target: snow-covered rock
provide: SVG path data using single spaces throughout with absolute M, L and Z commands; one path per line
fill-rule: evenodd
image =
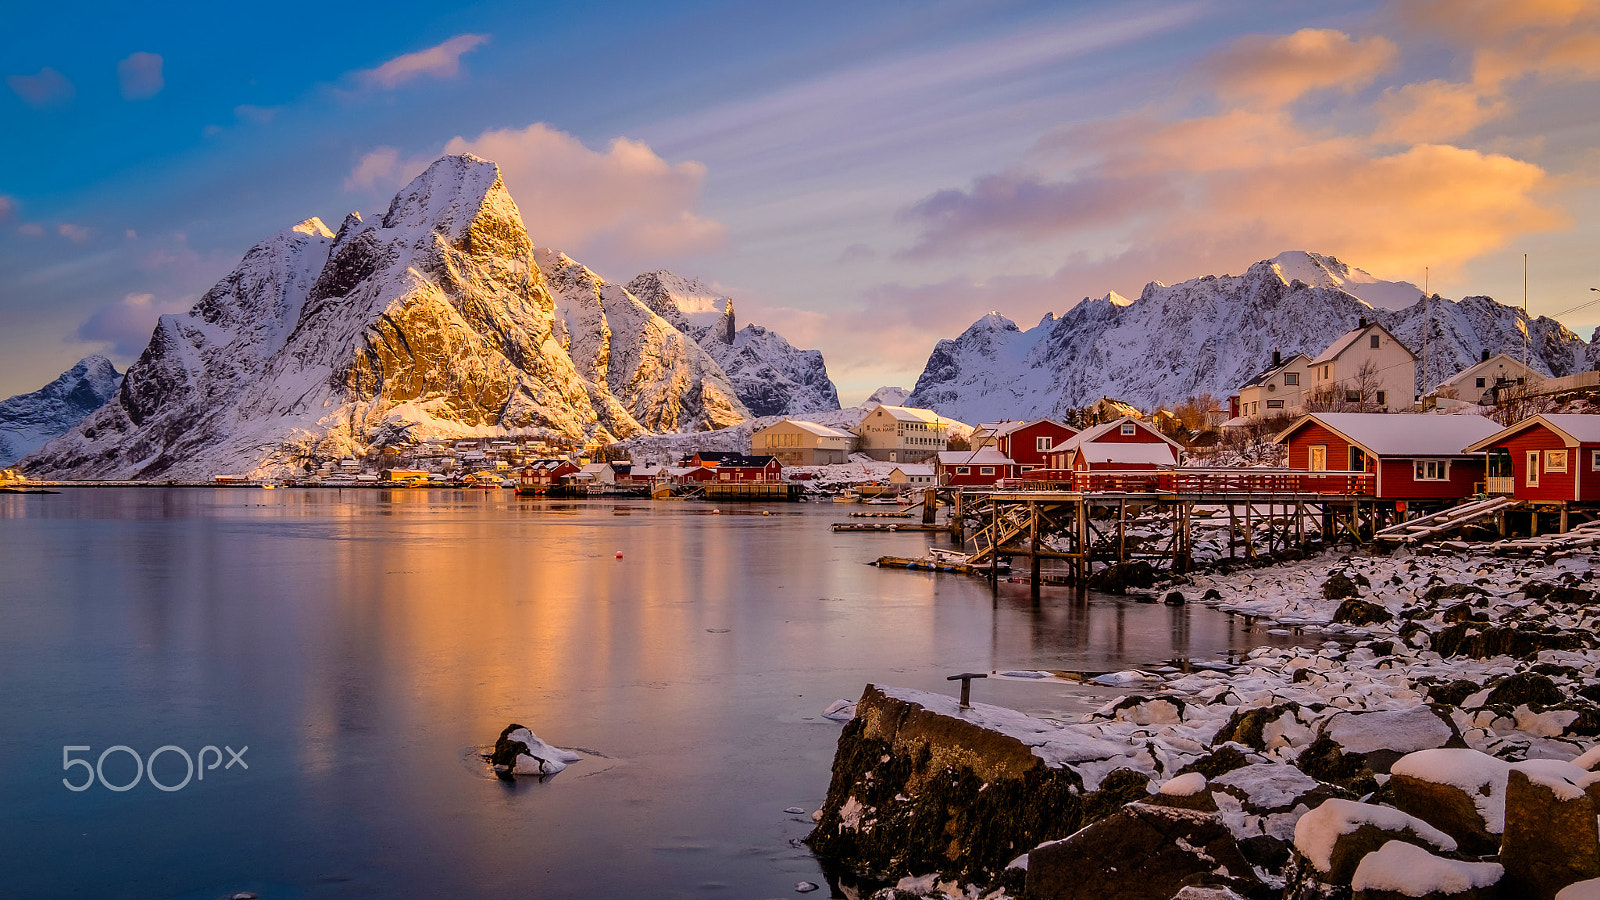
M 30 393 L 15 395 L 0 402 L 0 467 L 8 466 L 50 440 L 66 432 L 88 415 L 105 404 L 116 393 L 123 377 L 104 356 L 92 355 L 83 359 L 44 387 Z
M 1227 396 L 1269 364 L 1273 352 L 1317 354 L 1364 318 L 1383 324 L 1420 357 L 1424 328 L 1430 341 L 1426 373 L 1419 362 L 1418 388 L 1431 387 L 1478 360 L 1483 349 L 1521 357 L 1524 342 L 1521 312 L 1486 297 L 1430 300 L 1425 311 L 1418 288 L 1403 282 L 1382 282 L 1331 257 L 1295 251 L 1256 263 L 1240 276 L 1205 276 L 1170 286 L 1151 281 L 1136 301 L 1112 294 L 1079 303 L 1060 315 L 1049 314 L 1027 331 L 995 312 L 980 318 L 959 337 L 936 345 L 908 403 L 968 421 L 1061 416 L 1106 394 L 1142 407 L 1174 404 L 1199 393 Z M 1528 323 L 1530 365 L 1558 377 L 1600 365 L 1600 346 L 1589 344 L 1556 321 L 1542 317 Z
M 912 393 L 910 389 L 896 386 L 881 386 L 861 405 L 865 408 L 871 408 L 879 405 L 896 406 L 904 406 Z

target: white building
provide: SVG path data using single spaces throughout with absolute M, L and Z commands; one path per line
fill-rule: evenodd
M 1329 409 L 1369 412 L 1391 412 L 1410 411 L 1415 407 L 1416 381 L 1416 356 L 1381 325 L 1369 322 L 1363 318 L 1357 328 L 1343 335 L 1311 362 L 1312 392 L 1306 399 L 1310 405 Z
M 1463 370 L 1435 387 L 1425 395 L 1425 405 L 1449 407 L 1457 405 L 1492 405 L 1495 401 L 1496 389 L 1516 385 L 1539 386 L 1546 377 L 1505 353 L 1491 355 L 1484 349 L 1479 362 Z
M 844 463 L 855 449 L 858 440 L 855 434 L 804 420 L 785 419 L 752 433 L 750 455 L 766 455 L 775 457 L 785 466 L 831 465 Z
M 856 427 L 855 432 L 860 439 L 859 450 L 876 460 L 892 462 L 922 462 L 945 450 L 951 431 L 962 433 L 971 431 L 968 426 L 925 409 L 885 405 L 874 408 Z
M 1272 364 L 1238 389 L 1238 417 L 1251 420 L 1281 415 L 1297 415 L 1303 410 L 1305 393 L 1309 386 L 1312 360 L 1303 353 L 1297 353 L 1286 360 L 1275 350 Z

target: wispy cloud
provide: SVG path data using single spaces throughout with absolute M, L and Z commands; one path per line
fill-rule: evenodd
M 0 222 L 8 219 L 15 209 L 16 205 L 15 201 L 10 197 L 5 195 L 0 195 Z
M 364 154 L 344 182 L 344 191 L 370 190 L 382 188 L 392 189 L 400 184 L 405 173 L 405 165 L 401 160 L 399 151 L 395 147 L 383 146 Z
M 36 76 L 14 75 L 7 77 L 7 83 L 14 93 L 29 104 L 38 107 L 47 107 L 68 103 L 75 95 L 75 89 L 71 82 L 53 68 L 45 67 Z
M 462 56 L 487 42 L 490 36 L 479 34 L 461 34 L 427 49 L 395 57 L 377 67 L 355 73 L 354 79 L 364 87 L 375 89 L 392 89 L 419 77 L 451 78 L 458 74 Z
M 1237 40 L 1229 48 L 1212 56 L 1202 68 L 1212 79 L 1218 94 L 1230 100 L 1258 104 L 1270 107 L 1282 105 L 1315 90 L 1333 88 L 1351 91 L 1371 83 L 1378 75 L 1392 68 L 1400 55 L 1396 43 L 1380 35 L 1357 39 L 1336 30 L 1307 28 L 1285 36 L 1248 35 Z
M 87 227 L 72 223 L 62 223 L 57 226 L 58 234 L 74 243 L 81 244 L 89 240 L 91 233 Z
M 139 100 L 153 98 L 164 88 L 163 65 L 163 58 L 158 54 L 140 51 L 133 54 L 118 62 L 117 69 L 122 96 L 128 100 Z
M 254 105 L 245 104 L 234 107 L 234 113 L 237 120 L 259 125 L 269 124 L 276 116 L 279 111 L 279 107 L 263 107 Z

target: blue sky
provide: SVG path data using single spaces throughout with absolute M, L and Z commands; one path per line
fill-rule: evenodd
M 130 363 L 160 313 L 185 310 L 255 242 L 306 217 L 380 211 L 402 182 L 443 151 L 469 149 L 500 162 L 536 243 L 558 247 L 615 281 L 661 266 L 704 279 L 734 296 L 742 316 L 823 351 L 847 404 L 883 383 L 911 384 L 932 345 L 993 308 L 1025 325 L 1108 289 L 1135 296 L 1145 282 L 1235 272 L 1288 248 L 1332 253 L 1383 278 L 1420 281 L 1424 265 L 1447 297 L 1481 293 L 1520 302 L 1523 252 L 1530 254 L 1532 311 L 1549 314 L 1586 301 L 1600 281 L 1600 100 L 1600 3 L 1583 0 L 1419 0 L 1401 3 L 1235 3 L 527 4 L 275 4 L 265 13 L 234 5 L 10 7 L 0 50 L 0 396 L 36 388 L 90 351 Z M 1600 305 L 1562 318 L 1585 338 L 1600 320 Z

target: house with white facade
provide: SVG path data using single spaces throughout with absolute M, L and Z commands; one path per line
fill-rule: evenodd
M 1415 405 L 1417 360 L 1415 354 L 1382 326 L 1362 318 L 1356 329 L 1347 332 L 1311 361 L 1311 392 L 1305 401 L 1318 408 L 1366 412 L 1392 412 L 1411 411 Z
M 940 415 L 930 410 L 897 406 L 880 405 L 869 412 L 856 427 L 855 434 L 860 438 L 859 451 L 876 460 L 891 462 L 922 462 L 945 450 L 951 433 L 968 433 L 971 429 L 964 424 Z
M 1463 405 L 1493 405 L 1498 390 L 1510 386 L 1522 386 L 1537 387 L 1545 381 L 1545 377 L 1520 361 L 1504 353 L 1490 355 L 1489 350 L 1484 350 L 1479 361 L 1429 390 L 1424 398 L 1425 406 L 1446 408 Z
M 1256 376 L 1239 388 L 1236 415 L 1248 421 L 1282 415 L 1297 415 L 1303 410 L 1305 394 L 1309 388 L 1312 359 L 1301 352 L 1285 359 L 1278 351 L 1274 351 L 1272 363 Z
M 846 462 L 858 443 L 857 436 L 849 432 L 802 420 L 786 419 L 752 432 L 750 455 L 771 455 L 787 466 L 807 466 L 841 464 Z

